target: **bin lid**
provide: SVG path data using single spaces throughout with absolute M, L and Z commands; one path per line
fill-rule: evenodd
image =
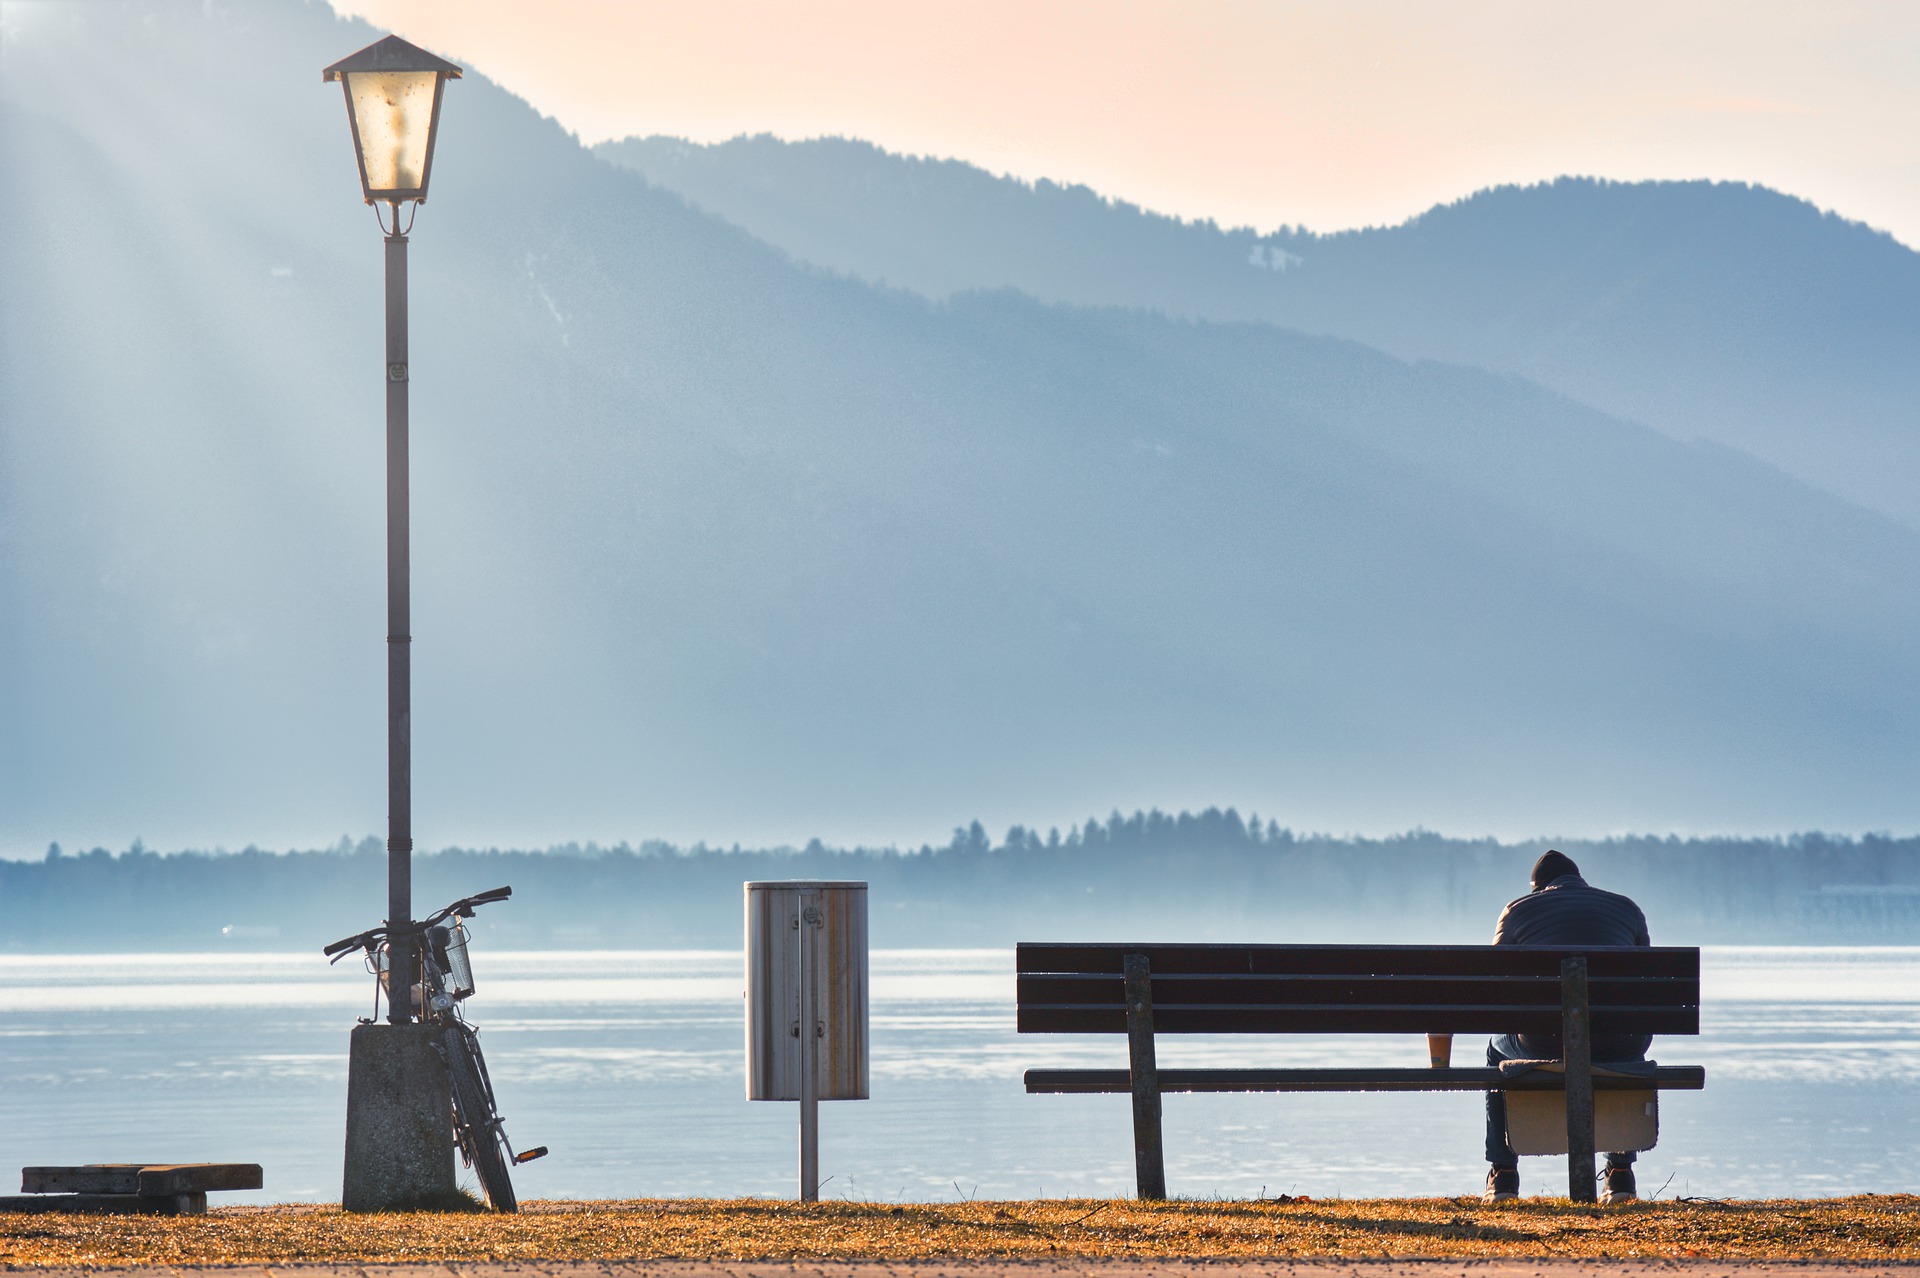
M 747 890 L 786 889 L 836 889 L 867 890 L 868 882 L 861 881 L 799 879 L 752 881 L 745 882 L 743 886 Z

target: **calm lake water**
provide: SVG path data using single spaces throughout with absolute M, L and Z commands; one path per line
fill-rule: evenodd
M 224 1201 L 338 1200 L 349 1028 L 370 1010 L 372 983 L 352 961 L 331 969 L 316 955 L 0 956 L 0 1170 L 40 1163 L 231 1160 L 263 1163 L 267 1189 Z M 516 1145 L 550 1144 L 554 1155 L 515 1173 L 523 1198 L 793 1194 L 796 1106 L 744 1101 L 740 955 L 727 952 L 489 953 L 475 949 L 479 994 L 470 1002 Z M 1703 1036 L 1655 1041 L 1656 1058 L 1707 1066 L 1707 1090 L 1663 1096 L 1661 1143 L 1640 1159 L 1642 1194 L 1748 1197 L 1911 1191 L 1920 1161 L 1920 948 L 1717 948 L 1704 951 Z M 1123 1040 L 1015 1035 L 1011 951 L 893 951 L 873 955 L 872 1100 L 822 1107 L 823 1195 L 878 1200 L 1124 1195 L 1133 1191 L 1127 1098 L 1026 1096 L 1019 1077 L 1028 1065 L 1125 1065 Z M 1164 1103 L 1169 1186 L 1176 1195 L 1242 1197 L 1283 1192 L 1332 1196 L 1477 1194 L 1484 1172 L 1478 1094 L 1169 1096 Z M 1161 1064 L 1425 1063 L 1421 1038 L 1222 1040 L 1163 1038 Z M 1523 1159 L 1523 1192 L 1564 1192 L 1564 1160 Z

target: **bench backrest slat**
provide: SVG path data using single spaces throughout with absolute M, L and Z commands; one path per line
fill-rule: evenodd
M 1361 1006 L 1307 1006 L 1292 1008 L 1201 1007 L 1155 1011 L 1155 1033 L 1344 1033 L 1559 1034 L 1563 1017 L 1558 1005 L 1550 1010 L 1428 1005 L 1392 1008 Z M 1700 1033 L 1697 1008 L 1624 1008 L 1591 1014 L 1592 1033 L 1599 1036 L 1651 1034 L 1691 1035 Z M 1023 1033 L 1126 1033 L 1124 1007 L 1037 1008 L 1019 1007 L 1016 1028 Z
M 1560 977 L 1504 977 L 1486 978 L 1375 976 L 1270 977 L 1264 976 L 1163 976 L 1155 972 L 1153 984 L 1154 1005 L 1159 1011 L 1185 1005 L 1228 1004 L 1335 1005 L 1456 1004 L 1559 1007 L 1561 994 Z M 1696 984 L 1675 978 L 1589 978 L 1589 998 L 1595 1008 L 1645 1005 L 1675 1007 L 1697 1005 Z M 1121 977 L 1029 975 L 1017 977 L 1018 1002 L 1033 1005 L 1119 1004 Z
M 1147 954 L 1156 975 L 1241 973 L 1281 975 L 1366 974 L 1487 976 L 1514 975 L 1558 976 L 1560 960 L 1571 953 L 1588 955 L 1591 975 L 1699 978 L 1699 950 L 1691 947 L 1404 946 L 1313 945 L 1119 944 L 1084 945 L 1028 942 L 1016 947 L 1016 970 L 1020 973 L 1120 975 L 1125 954 Z
M 1123 961 L 1128 954 L 1146 954 L 1152 965 L 1153 1022 L 1158 1033 L 1557 1033 L 1562 1023 L 1560 961 L 1574 953 L 1588 958 L 1592 1034 L 1601 1035 L 1699 1033 L 1699 956 L 1697 948 L 1420 946 L 1022 945 L 1017 950 L 1018 1029 L 1029 1033 L 1125 1033 Z

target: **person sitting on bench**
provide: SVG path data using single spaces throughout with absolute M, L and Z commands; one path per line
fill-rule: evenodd
M 1650 946 L 1650 937 L 1643 912 L 1630 898 L 1588 886 L 1571 858 L 1551 849 L 1537 860 L 1531 871 L 1531 893 L 1507 904 L 1497 923 L 1493 944 L 1575 946 Z M 1508 1140 L 1506 1097 L 1502 1091 L 1487 1092 L 1486 1158 L 1490 1165 L 1483 1200 L 1488 1203 L 1514 1199 L 1519 1193 L 1518 1160 Z M 1489 1042 L 1487 1064 L 1496 1067 L 1504 1060 L 1558 1060 L 1563 1055 L 1560 1035 L 1504 1035 Z M 1603 1204 L 1626 1203 L 1637 1198 L 1632 1152 L 1606 1153 L 1605 1183 L 1598 1201 Z M 1594 1036 L 1591 1056 L 1597 1061 L 1644 1060 L 1651 1036 Z

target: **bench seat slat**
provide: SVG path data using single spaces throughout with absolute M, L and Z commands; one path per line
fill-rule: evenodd
M 1409 1004 L 1396 1006 L 1250 1005 L 1155 1006 L 1155 1033 L 1352 1033 L 1559 1034 L 1561 1027 L 1561 1009 L 1496 1005 L 1457 1005 Z M 1125 1008 L 1110 1005 L 1020 1006 L 1017 1010 L 1018 1033 L 1126 1033 Z M 1698 1034 L 1698 1007 L 1657 1007 L 1595 1009 L 1591 1017 L 1592 1034 L 1603 1036 L 1635 1034 Z
M 1363 975 L 1558 976 L 1560 960 L 1571 951 L 1588 955 L 1591 978 L 1626 976 L 1699 978 L 1698 948 L 1685 947 L 1408 946 L 1070 944 L 1024 942 L 1016 947 L 1016 973 L 1120 975 L 1126 953 L 1147 954 L 1155 977 L 1177 974 Z
M 1492 1067 L 1471 1068 L 1401 1068 L 1161 1069 L 1157 1071 L 1160 1092 L 1286 1092 L 1564 1090 L 1564 1074 L 1538 1070 L 1508 1078 Z M 1089 1094 L 1128 1093 L 1130 1076 L 1126 1069 L 1031 1069 L 1025 1072 L 1026 1091 L 1036 1094 Z M 1598 1090 L 1698 1090 L 1704 1088 L 1703 1066 L 1660 1066 L 1650 1079 L 1595 1073 L 1592 1085 Z

